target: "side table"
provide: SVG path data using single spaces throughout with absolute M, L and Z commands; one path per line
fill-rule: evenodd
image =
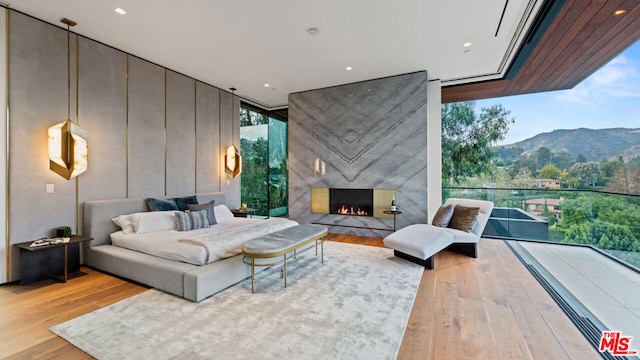
M 68 273 L 78 271 L 80 266 L 80 244 L 93 238 L 82 236 L 72 235 L 67 243 L 52 244 L 35 247 L 29 247 L 34 242 L 31 241 L 15 244 L 20 250 L 20 284 L 22 285 L 41 280 L 51 277 L 58 280 L 66 283 L 68 279 Z
M 396 215 L 402 214 L 402 212 L 397 210 L 394 211 L 388 210 L 384 211 L 383 212 L 383 213 L 387 214 L 391 214 L 393 215 L 394 223 L 393 230 L 395 233 L 396 229 Z
M 252 217 L 253 212 L 256 212 L 256 209 L 250 208 L 247 208 L 243 209 L 232 209 L 231 211 L 234 215 L 236 217 L 245 217 L 243 218 Z

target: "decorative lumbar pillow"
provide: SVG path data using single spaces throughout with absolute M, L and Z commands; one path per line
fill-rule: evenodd
M 136 233 L 140 234 L 160 231 L 175 230 L 176 226 L 175 215 L 176 211 L 157 211 L 153 212 L 147 212 L 132 214 L 131 216 L 136 219 Z
M 456 205 L 453 211 L 453 214 L 448 226 L 450 228 L 452 228 L 467 232 L 471 232 L 476 222 L 479 212 L 479 207 L 468 207 L 460 205 Z
M 179 210 L 176 201 L 173 199 L 163 199 L 151 198 L 147 198 L 146 201 L 150 211 L 174 211 Z
M 136 219 L 131 217 L 131 215 L 120 215 L 115 218 L 111 219 L 115 224 L 121 228 L 123 233 L 128 234 L 136 232 L 136 226 L 135 221 Z
M 188 210 L 192 212 L 194 211 L 207 210 L 207 214 L 209 225 L 212 225 L 217 224 L 215 216 L 214 206 L 215 202 L 215 200 L 213 200 L 209 202 L 204 204 L 188 204 Z
M 217 223 L 221 223 L 230 219 L 231 219 L 235 218 L 233 214 L 226 205 L 222 204 L 214 207 L 215 215 L 215 216 Z
M 186 231 L 204 228 L 209 228 L 209 223 L 207 215 L 207 210 L 199 210 L 201 211 L 183 212 L 175 212 L 175 216 L 177 220 L 178 227 L 178 231 Z
M 447 204 L 449 205 L 444 205 L 439 208 L 436 213 L 432 221 L 432 226 L 443 227 L 447 227 L 453 215 L 454 210 L 452 204 Z
M 184 211 L 188 209 L 188 205 L 191 204 L 198 204 L 197 196 L 193 195 L 194 196 L 180 197 L 172 198 L 171 200 L 175 202 L 177 206 L 177 210 L 182 211 Z

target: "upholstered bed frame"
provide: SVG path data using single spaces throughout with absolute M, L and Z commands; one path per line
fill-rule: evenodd
M 199 301 L 250 276 L 250 268 L 242 263 L 242 256 L 236 256 L 202 266 L 169 260 L 111 245 L 110 234 L 120 229 L 110 220 L 118 215 L 149 211 L 144 198 L 124 199 L 90 201 L 84 202 L 84 235 L 94 239 L 84 244 L 83 253 L 84 264 L 97 269 L 129 279 L 193 301 Z M 215 199 L 216 205 L 225 204 L 225 194 L 220 192 L 197 194 L 199 203 L 205 203 Z

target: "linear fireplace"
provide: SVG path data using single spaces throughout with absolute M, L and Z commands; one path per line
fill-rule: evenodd
M 373 189 L 337 189 L 331 188 L 329 191 L 330 214 L 358 216 L 373 216 Z
M 335 188 L 311 188 L 311 208 L 310 210 L 312 214 L 324 214 L 356 216 L 361 216 L 392 219 L 394 215 L 385 214 L 384 211 L 388 211 L 392 200 L 396 195 L 395 190 L 383 189 L 357 189 Z

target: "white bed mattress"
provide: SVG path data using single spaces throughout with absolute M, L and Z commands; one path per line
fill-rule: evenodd
M 205 229 L 199 229 L 186 232 L 174 230 L 161 231 L 141 234 L 129 233 L 131 234 L 125 234 L 121 231 L 110 234 L 112 245 L 164 258 L 198 265 L 202 265 L 206 264 L 208 255 L 205 248 L 178 241 L 183 238 L 195 236 L 210 232 L 218 232 L 243 227 L 264 220 L 249 218 L 233 218 Z

